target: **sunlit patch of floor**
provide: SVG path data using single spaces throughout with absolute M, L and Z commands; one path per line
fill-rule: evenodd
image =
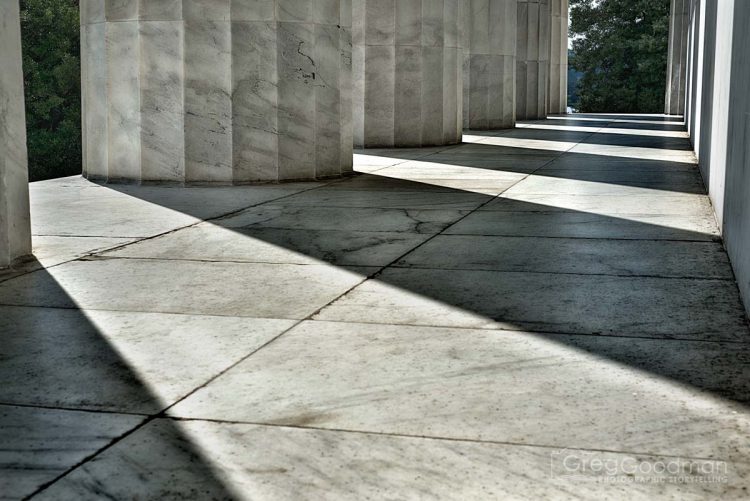
M 97 497 L 210 499 L 389 498 L 734 498 L 743 497 L 750 482 L 750 370 L 750 330 L 713 214 L 685 135 L 660 126 L 680 124 L 667 116 L 554 116 L 510 131 L 468 132 L 464 144 L 436 148 L 359 150 L 355 154 L 356 177 L 312 183 L 214 188 L 99 186 L 77 177 L 32 185 L 36 261 L 13 275 L 0 276 L 0 442 L 0 491 L 4 496 L 73 499 Z M 678 469 L 631 472 L 633 466 Z

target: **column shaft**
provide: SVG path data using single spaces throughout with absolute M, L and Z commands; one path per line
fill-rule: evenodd
M 552 114 L 567 114 L 568 54 L 568 40 L 569 4 L 568 0 L 551 0 L 550 56 L 548 112 Z
M 462 135 L 462 54 L 459 45 L 459 27 L 463 20 L 464 1 L 454 0 L 354 0 L 353 8 L 354 72 L 354 142 L 358 147 L 423 146 L 460 143 Z
M 351 0 L 301 1 L 274 0 L 143 0 L 128 2 L 88 0 L 81 3 L 85 170 L 87 177 L 115 181 L 237 184 L 330 178 L 352 171 L 351 100 Z
M 548 86 L 550 59 L 550 31 L 551 19 L 550 0 L 518 0 L 517 22 L 518 30 L 517 42 L 516 105 L 517 120 L 532 120 L 546 118 L 548 102 Z
M 511 128 L 515 125 L 516 59 L 517 17 L 517 0 L 467 0 L 465 26 L 463 39 L 464 59 L 464 84 L 463 113 L 464 127 L 472 129 L 496 129 Z
M 671 4 L 668 57 L 667 78 L 665 102 L 665 114 L 680 115 L 685 112 L 685 96 L 687 80 L 687 61 L 688 55 L 689 19 L 690 0 L 672 0 Z
M 0 268 L 9 267 L 19 258 L 31 254 L 31 245 L 25 115 L 19 11 L 19 3 L 15 1 L 0 2 Z

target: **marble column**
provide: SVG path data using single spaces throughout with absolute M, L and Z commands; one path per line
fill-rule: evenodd
M 665 113 L 672 115 L 682 115 L 685 111 L 685 95 L 687 82 L 688 44 L 690 21 L 689 11 L 690 7 L 690 0 L 672 0 L 671 4 L 667 76 L 665 103 Z
M 567 114 L 568 57 L 568 38 L 569 0 L 550 0 L 551 12 L 550 47 L 549 89 L 548 102 L 548 113 L 553 114 Z
M 84 117 L 84 172 L 87 177 L 107 181 L 240 184 L 246 183 L 320 179 L 338 176 L 352 171 L 351 84 L 351 0 L 82 0 L 81 7 L 83 113 Z
M 463 103 L 463 123 L 465 128 L 484 130 L 511 128 L 515 126 L 515 88 L 517 20 L 517 0 L 466 0 L 465 14 L 466 18 L 463 33 L 464 64 Z
M 459 143 L 462 137 L 462 51 L 459 46 L 459 28 L 463 21 L 464 0 L 353 0 L 353 15 L 354 135 L 355 145 L 361 147 L 413 147 Z
M 547 117 L 548 95 L 548 85 L 550 61 L 550 37 L 551 19 L 550 0 L 518 0 L 517 23 L 517 60 L 516 83 L 516 112 L 518 120 L 528 120 L 543 119 Z
M 19 10 L 19 1 L 0 1 L 0 206 L 0 269 L 10 266 L 20 258 L 31 254 L 31 243 L 25 117 Z

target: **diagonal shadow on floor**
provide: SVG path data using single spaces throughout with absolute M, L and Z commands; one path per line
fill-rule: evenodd
M 674 210 L 638 212 L 637 200 L 622 213 L 604 210 L 617 194 L 582 201 L 561 197 L 557 205 L 532 193 L 505 194 L 503 200 L 476 190 L 503 169 L 466 159 L 467 166 L 489 176 L 464 189 L 455 189 L 443 178 L 413 180 L 387 176 L 388 171 L 415 166 L 392 163 L 375 172 L 261 204 L 227 215 L 56 267 L 15 278 L 0 285 L 0 305 L 11 314 L 5 353 L 1 369 L 19 382 L 4 389 L 4 402 L 155 415 L 238 360 L 225 358 L 201 375 L 197 369 L 207 347 L 221 342 L 209 337 L 218 324 L 233 344 L 246 329 L 241 319 L 257 321 L 258 317 L 300 320 L 470 328 L 524 330 L 528 336 L 608 360 L 747 407 L 749 350 L 747 325 L 726 256 L 716 238 L 715 228 L 700 219 L 707 209 L 690 198 L 673 198 Z M 165 432 L 175 464 L 191 469 L 220 497 L 230 497 L 201 450 L 195 451 L 176 427 Z M 189 215 L 196 188 L 112 186 L 106 188 Z M 184 365 L 145 375 L 135 362 L 139 341 L 142 355 L 178 350 Z M 244 348 L 226 347 L 244 357 L 282 333 L 287 325 L 276 325 L 245 340 Z M 154 396 L 154 380 L 196 373 L 178 389 Z M 417 158 L 421 162 L 462 166 L 458 148 Z M 127 331 L 147 330 L 128 345 L 110 345 L 128 338 Z M 314 289 L 326 300 L 313 305 L 303 289 Z M 19 373 L 48 382 L 33 390 Z M 505 148 L 487 145 L 487 156 L 502 155 Z M 304 427 L 303 416 L 292 422 L 286 414 L 279 420 Z M 523 175 L 516 182 L 535 169 L 528 167 L 509 173 Z M 150 333 L 145 327 L 150 324 L 170 326 Z M 556 158 L 544 158 L 537 176 Z M 121 325 L 110 339 L 105 326 Z M 279 290 L 270 295 L 268 284 L 276 279 Z M 560 179 L 578 179 L 573 169 Z M 150 345 L 144 340 L 161 338 L 163 344 Z M 64 402 L 54 399 L 72 387 Z M 59 350 L 71 352 L 59 364 Z M 57 330 L 67 332 L 60 347 Z M 148 322 L 150 315 L 166 316 L 158 321 Z M 432 159 L 456 152 L 453 159 Z M 174 262 L 165 274 L 157 271 Z M 32 355 L 18 362 L 20 353 Z M 56 365 L 47 363 L 54 353 Z
M 200 361 L 208 355 L 204 346 L 199 354 L 194 336 L 203 334 L 203 342 L 211 341 L 205 334 L 208 327 L 206 320 L 135 313 L 85 312 L 76 308 L 17 307 L 2 305 L 0 310 L 0 411 L 0 496 L 4 499 L 21 499 L 45 488 L 101 451 L 112 446 L 159 415 L 168 405 L 190 391 L 207 369 Z M 228 499 L 234 497 L 209 462 L 201 460 L 201 454 L 171 420 L 163 420 L 173 439 L 161 452 L 184 464 L 191 464 L 194 484 L 200 485 L 200 494 L 216 499 Z M 197 370 L 188 386 L 183 383 L 161 385 L 161 395 L 153 392 L 153 380 L 170 373 L 183 373 L 190 369 Z M 43 269 L 33 273 L 37 280 L 43 280 L 55 296 L 75 302 L 47 271 Z M 164 364 L 161 374 L 139 370 L 146 366 L 154 367 L 160 358 Z M 89 484 L 88 496 L 105 495 L 93 479 Z M 154 322 L 172 322 L 172 330 L 155 328 Z M 222 320 L 218 319 L 210 328 L 220 327 Z M 174 366 L 174 358 L 179 358 L 182 367 Z
M 395 168 L 374 171 L 380 176 L 388 177 L 390 172 L 396 170 L 398 176 L 409 170 L 413 172 L 412 180 L 430 183 L 429 178 L 438 178 L 429 172 L 431 163 L 455 167 L 454 177 L 481 177 L 486 179 L 492 174 L 481 171 L 495 171 L 507 173 L 532 174 L 536 177 L 588 182 L 588 186 L 578 185 L 576 189 L 598 190 L 598 193 L 614 193 L 617 186 L 624 186 L 678 193 L 705 194 L 705 188 L 691 153 L 684 148 L 683 139 L 671 138 L 657 138 L 678 141 L 676 150 L 640 146 L 643 141 L 648 142 L 650 138 L 628 137 L 629 145 L 605 144 L 606 138 L 601 143 L 590 140 L 591 134 L 574 132 L 536 130 L 526 134 L 477 136 L 478 141 L 443 149 L 415 158 L 413 150 L 387 150 L 387 157 L 404 161 Z M 580 148 L 607 149 L 602 154 L 582 153 L 565 151 L 574 146 Z M 382 150 L 361 150 L 361 156 L 383 157 Z M 425 180 L 418 177 L 422 170 L 428 175 Z M 554 140 L 543 138 L 553 136 Z
M 0 291 L 0 303 L 73 307 L 75 302 L 92 309 L 134 310 L 135 305 L 122 303 L 129 294 L 134 303 L 151 297 L 154 312 L 228 315 L 239 298 L 219 297 L 210 305 L 188 299 L 173 287 L 200 287 L 199 283 L 168 284 L 143 283 L 157 288 L 139 295 L 106 283 L 116 278 L 105 275 L 106 262 L 125 258 L 144 269 L 136 273 L 137 279 L 148 280 L 149 260 L 174 260 L 279 263 L 330 263 L 378 282 L 478 315 L 479 319 L 453 321 L 459 328 L 498 325 L 504 328 L 571 334 L 672 338 L 744 343 L 748 341 L 745 320 L 731 271 L 716 236 L 699 224 L 692 229 L 684 223 L 691 214 L 663 214 L 656 217 L 609 215 L 517 199 L 496 199 L 492 196 L 399 180 L 396 192 L 392 180 L 374 175 L 363 176 L 248 209 L 240 213 L 68 265 L 69 270 L 61 279 L 84 282 L 91 289 L 71 303 L 69 294 L 57 296 L 63 289 L 50 290 L 51 275 L 42 272 L 11 280 Z M 716 380 L 694 370 L 691 362 L 683 367 L 663 366 L 663 361 L 632 359 L 629 363 L 741 402 L 748 402 L 746 380 Z M 389 314 L 370 305 L 357 303 L 355 291 L 339 302 L 341 319 L 355 321 L 387 314 L 397 323 L 431 324 L 429 307 L 425 311 L 426 320 L 413 320 L 414 312 L 394 310 Z M 170 196 L 159 197 L 160 190 L 147 189 L 149 203 L 179 200 L 180 188 L 164 188 Z M 251 307 L 237 309 L 240 315 L 285 318 L 284 306 L 259 313 Z M 138 197 L 138 187 L 109 187 Z M 725 374 L 731 379 L 745 373 L 744 364 Z M 726 356 L 737 357 L 737 348 L 726 347 Z M 108 287 L 113 297 L 102 297 L 100 287 Z M 611 357 L 623 362 L 629 355 L 610 353 Z M 77 276 L 78 270 L 92 270 L 85 276 Z M 240 235 L 246 239 L 232 239 L 229 233 Z M 183 212 L 188 203 L 178 203 Z

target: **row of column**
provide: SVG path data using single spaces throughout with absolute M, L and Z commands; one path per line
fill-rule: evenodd
M 0 2 L 0 269 L 10 266 L 20 257 L 31 254 L 31 233 L 30 226 L 25 117 L 19 10 L 19 3 L 15 1 Z
M 342 175 L 352 170 L 352 147 L 430 146 L 460 143 L 463 128 L 492 129 L 513 127 L 516 119 L 543 119 L 548 112 L 565 113 L 567 50 L 567 0 L 136 0 L 124 2 L 81 0 L 83 114 L 84 118 L 84 174 L 90 178 L 111 181 L 205 182 L 235 184 L 323 178 Z

